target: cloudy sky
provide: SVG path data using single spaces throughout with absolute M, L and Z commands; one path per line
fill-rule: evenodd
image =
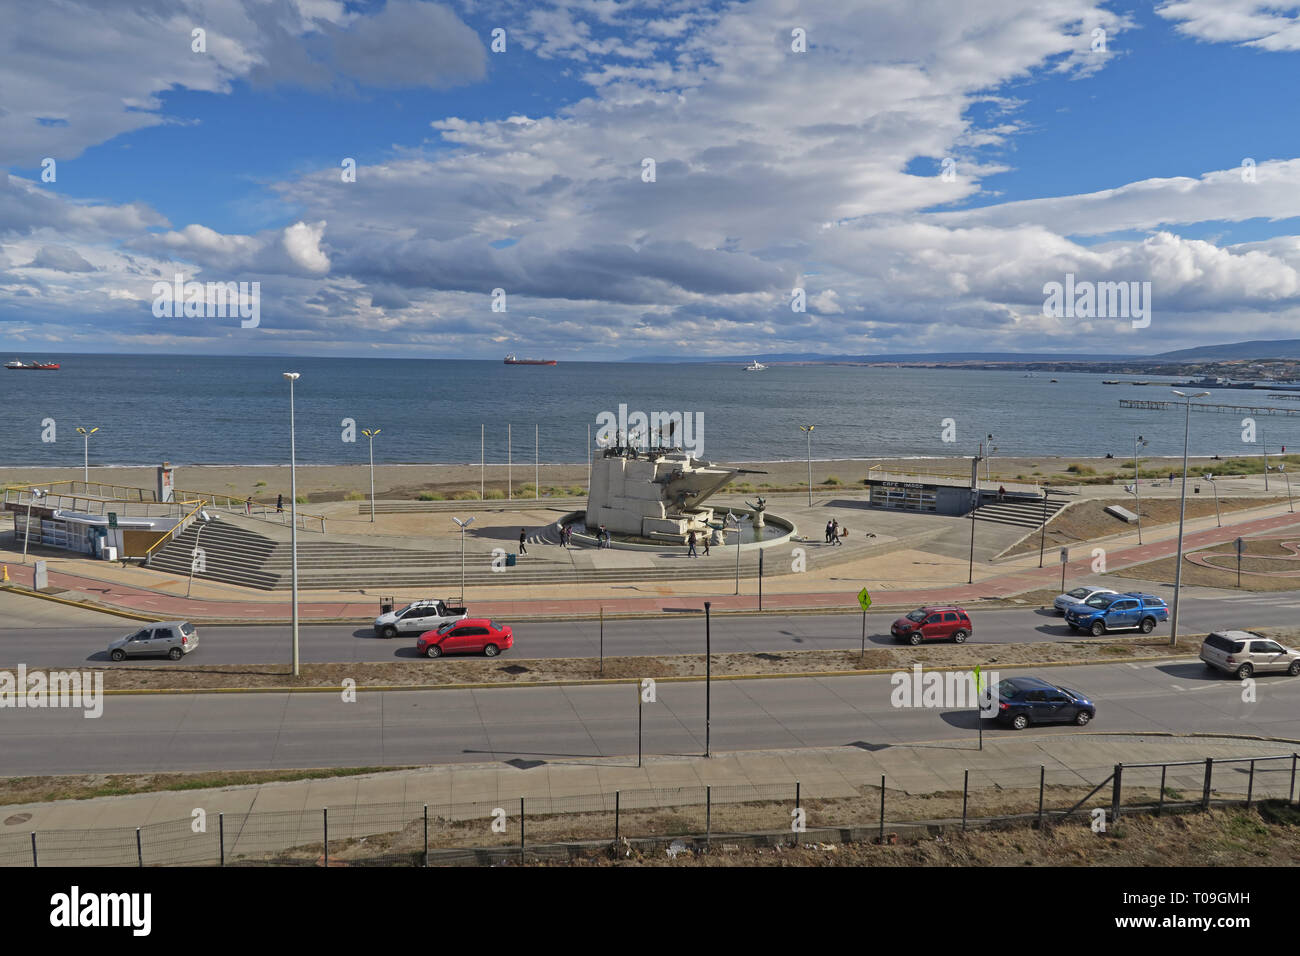
M 965 350 L 1145 354 L 1215 342 L 1300 336 L 1300 3 L 1208 0 L 1121 4 L 1066 0 L 759 0 L 735 3 L 624 0 L 346 3 L 324 0 L 42 0 L 39 17 L 17 0 L 0 1 L 0 348 L 6 357 L 51 358 L 76 351 L 499 357 L 509 351 L 566 360 L 774 352 L 871 353 Z M 1070 273 L 1083 282 L 1151 282 L 1152 319 L 1045 317 L 1043 286 Z M 155 316 L 155 284 L 179 275 L 196 282 L 260 282 L 260 325 L 245 328 L 238 317 Z M 793 289 L 804 289 L 805 311 L 792 309 Z

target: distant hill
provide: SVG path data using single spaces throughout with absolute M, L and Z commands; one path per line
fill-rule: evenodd
M 1151 358 L 1172 361 L 1246 359 L 1300 359 L 1300 339 L 1294 340 L 1260 340 L 1198 347 L 1160 353 Z

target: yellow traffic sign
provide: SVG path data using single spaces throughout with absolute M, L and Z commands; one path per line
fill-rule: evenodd
M 872 601 L 868 591 L 865 586 L 857 595 L 861 607 L 865 612 L 871 605 Z

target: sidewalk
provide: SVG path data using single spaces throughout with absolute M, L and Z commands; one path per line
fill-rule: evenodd
M 281 598 L 241 597 L 234 588 L 220 589 L 196 585 L 194 599 L 135 583 L 152 573 L 96 562 L 93 575 L 51 568 L 48 575 L 51 587 L 61 589 L 60 599 L 156 619 L 189 619 L 201 622 L 286 623 L 291 617 L 291 603 Z M 1046 555 L 1043 569 L 1037 567 L 1037 555 L 1028 554 L 996 565 L 976 565 L 976 583 L 940 584 L 929 588 L 897 587 L 865 577 L 854 580 L 845 567 L 846 586 L 839 590 L 769 590 L 773 585 L 785 588 L 801 583 L 800 575 L 784 575 L 771 581 L 762 597 L 764 611 L 858 610 L 856 593 L 864 584 L 871 590 L 876 607 L 910 607 L 937 601 L 966 603 L 1005 598 L 1028 591 L 1060 587 L 1061 569 L 1055 548 Z M 757 611 L 756 581 L 745 579 L 739 597 L 725 581 L 684 582 L 670 593 L 662 585 L 649 589 L 660 593 L 631 597 L 547 596 L 478 600 L 469 595 L 474 614 L 515 620 L 592 617 L 602 612 L 607 616 L 701 611 L 707 599 L 717 613 Z M 1213 516 L 1187 522 L 1183 552 L 1245 536 L 1260 536 L 1300 526 L 1300 514 L 1292 514 L 1281 501 L 1275 514 L 1217 527 Z M 1128 544 L 1133 535 L 1106 541 L 1107 570 L 1111 573 L 1174 554 L 1177 526 L 1147 529 L 1145 545 Z M 350 598 L 334 591 L 325 599 L 308 598 L 298 603 L 301 623 L 352 622 L 371 620 L 377 613 L 378 597 Z M 1066 578 L 1092 575 L 1092 546 L 1085 543 L 1071 550 L 1076 557 L 1066 565 Z M 30 590 L 35 572 L 32 565 L 8 565 L 12 585 Z M 863 559 L 871 563 L 890 562 L 892 555 Z M 712 588 L 723 588 L 723 593 L 707 593 Z

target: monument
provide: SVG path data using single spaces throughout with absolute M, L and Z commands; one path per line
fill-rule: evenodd
M 639 452 L 634 448 L 606 448 L 602 457 L 594 461 L 585 522 L 590 532 L 604 524 L 609 531 L 647 539 L 683 543 L 691 530 L 708 534 L 715 511 L 702 503 L 727 483 L 739 470 L 698 460 L 686 452 L 654 450 Z

